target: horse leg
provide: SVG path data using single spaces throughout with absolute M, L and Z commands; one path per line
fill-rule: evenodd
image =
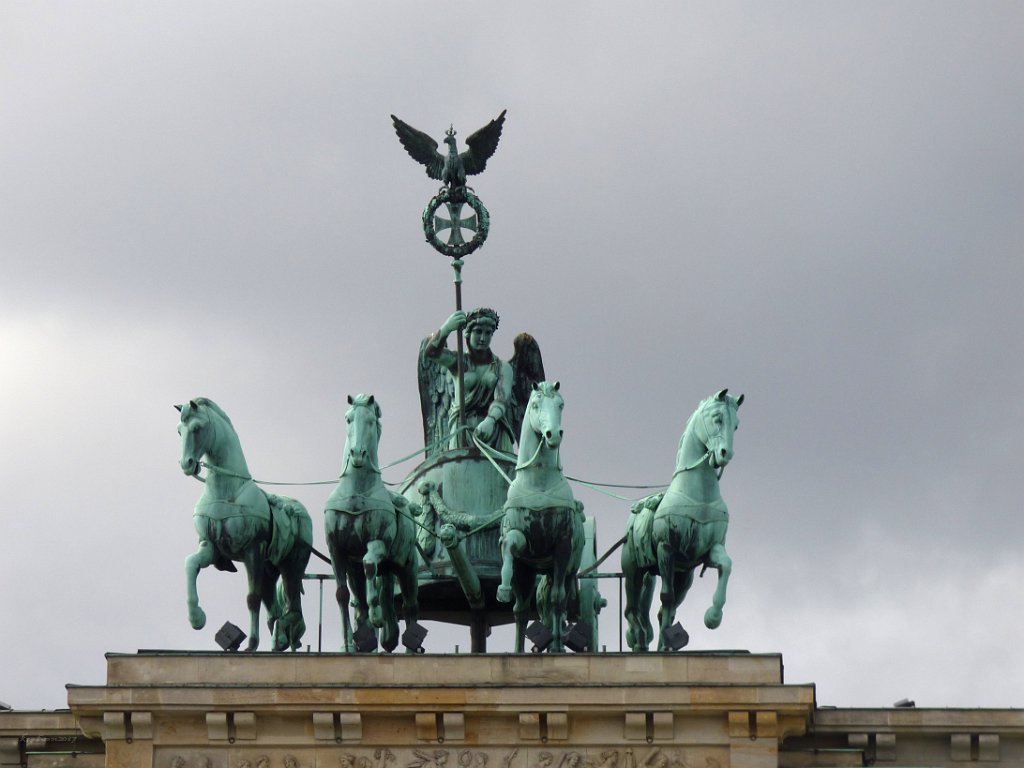
M 346 638 L 348 649 L 353 652 L 356 650 L 352 632 L 357 631 L 364 627 L 369 627 L 367 616 L 368 612 L 367 601 L 366 579 L 361 561 L 347 561 L 346 568 L 348 585 L 351 591 L 348 605 L 352 612 L 352 618 Z
M 658 647 L 659 652 L 665 650 L 664 633 L 672 625 L 675 615 L 675 609 L 678 604 L 675 587 L 676 583 L 675 574 L 675 551 L 667 541 L 660 541 L 657 546 L 658 568 L 661 581 L 661 603 L 658 613 L 660 631 Z
M 250 628 L 249 641 L 246 649 L 249 653 L 256 651 L 259 645 L 260 637 L 259 615 L 265 575 L 263 562 L 258 545 L 252 545 L 245 552 L 243 560 L 247 574 L 248 591 L 246 600 L 250 615 Z
M 571 551 L 571 540 L 564 536 L 557 540 L 552 557 L 551 590 L 551 629 L 553 637 L 550 653 L 565 653 L 564 641 L 567 612 L 567 583 L 569 576 L 567 565 Z
M 514 575 L 513 560 L 519 558 L 526 551 L 527 543 L 524 533 L 516 529 L 510 529 L 502 535 L 500 545 L 502 557 L 501 582 L 496 595 L 498 602 L 511 602 L 513 598 L 512 582 Z
M 625 597 L 624 616 L 627 622 L 626 639 L 627 644 L 633 652 L 647 651 L 649 640 L 645 636 L 638 612 L 642 603 L 641 596 L 645 574 L 637 570 L 631 537 L 623 547 L 621 558 L 621 567 L 624 577 L 624 589 Z
M 704 623 L 710 630 L 718 627 L 722 620 L 728 582 L 731 572 L 732 562 L 723 545 L 719 543 L 713 546 L 708 556 L 708 561 L 710 565 L 718 570 L 719 575 L 711 606 L 705 611 Z
M 279 637 L 275 638 L 275 645 L 281 647 L 274 650 L 284 650 L 288 648 L 295 650 L 300 647 L 302 638 L 306 629 L 301 607 L 302 578 L 305 568 L 300 568 L 297 573 L 291 569 L 282 572 L 280 582 L 275 597 L 278 611 L 282 617 L 279 621 Z
M 692 585 L 694 577 L 694 570 L 690 570 L 678 571 L 670 577 L 673 583 L 672 588 L 674 596 L 674 601 L 669 607 L 667 622 L 664 626 L 666 629 L 674 623 L 678 607 L 684 600 L 688 591 Z M 665 642 L 663 631 L 659 639 L 658 651 L 665 651 L 671 650 Z M 662 616 L 659 610 L 659 618 Z
M 267 626 L 270 634 L 272 651 L 283 650 L 281 645 L 284 629 L 282 622 L 283 614 L 283 599 L 278 599 L 278 578 L 274 578 L 275 574 L 264 573 L 261 583 L 261 600 L 267 612 Z
M 515 599 L 513 610 L 516 631 L 515 642 L 515 653 L 525 653 L 525 643 L 526 631 L 530 616 L 531 601 L 534 593 L 536 578 L 536 571 L 521 559 L 512 575 L 513 585 L 512 589 Z
M 650 625 L 650 601 L 653 591 L 650 584 L 650 578 L 647 574 L 625 571 L 624 589 L 625 595 L 624 616 L 627 622 L 626 642 L 632 652 L 644 652 L 649 650 L 649 644 L 653 634 Z
M 335 519 L 328 512 L 327 521 L 327 544 L 336 585 L 335 596 L 338 605 L 341 622 L 342 638 L 340 652 L 345 653 L 350 653 L 354 651 L 349 606 L 351 595 L 349 584 L 349 561 L 339 546 L 334 532 L 338 525 Z
M 336 587 L 335 596 L 338 604 L 342 625 L 342 641 L 340 651 L 344 653 L 353 651 L 352 642 L 352 630 L 350 622 L 349 603 L 351 599 L 351 594 L 344 571 L 342 571 L 341 576 L 336 576 Z
M 642 633 L 642 649 L 646 650 L 654 636 L 654 630 L 651 620 L 651 611 L 655 590 L 655 575 L 647 571 L 641 577 L 639 586 L 638 611 L 637 619 Z
M 384 625 L 384 618 L 381 606 L 381 579 L 380 566 L 386 555 L 386 548 L 383 541 L 377 539 L 367 543 L 367 552 L 363 559 L 363 563 L 366 580 L 366 592 L 370 623 L 375 627 L 379 628 Z
M 399 586 L 401 590 L 403 603 L 403 613 L 406 629 L 417 623 L 419 614 L 418 597 L 418 584 L 414 567 L 414 558 L 411 557 L 409 563 L 398 571 Z M 414 653 L 411 649 L 406 649 L 406 653 Z
M 399 638 L 398 628 L 398 621 L 394 598 L 395 584 L 394 575 L 389 572 L 380 573 L 379 580 L 380 586 L 379 599 L 382 617 L 382 626 L 380 634 L 380 642 L 382 649 L 389 653 L 393 652 L 397 646 Z
M 206 622 L 206 614 L 199 605 L 197 589 L 197 578 L 200 570 L 212 564 L 216 558 L 216 552 L 212 543 L 208 540 L 202 539 L 197 551 L 185 559 L 186 588 L 187 596 L 187 605 L 190 624 L 196 630 L 202 629 Z

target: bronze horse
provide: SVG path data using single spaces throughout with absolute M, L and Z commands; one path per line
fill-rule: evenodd
M 704 615 L 704 624 L 712 630 L 720 625 L 732 563 L 725 549 L 729 515 L 719 489 L 720 474 L 733 455 L 733 435 L 739 424 L 737 412 L 744 399 L 742 394 L 737 399 L 723 390 L 703 401 L 689 419 L 680 442 L 671 484 L 666 491 L 638 501 L 631 509 L 621 560 L 625 581 L 625 617 L 628 623 L 627 642 L 633 651 L 647 651 L 653 634 L 650 618 L 655 576 L 661 577 L 661 605 L 658 613 L 660 628 L 658 650 L 663 652 L 668 647 L 665 634 L 675 620 L 675 614 L 692 584 L 696 567 L 717 569 L 719 576 L 712 603 Z
M 312 549 L 312 523 L 304 507 L 296 500 L 264 492 L 254 482 L 249 472 L 235 429 L 225 412 L 210 399 L 197 398 L 175 408 L 180 412 L 181 464 L 184 474 L 198 477 L 204 455 L 208 460 L 204 491 L 196 505 L 193 520 L 200 541 L 198 551 L 186 558 L 187 601 L 190 623 L 195 630 L 205 627 L 206 616 L 199 604 L 196 584 L 199 571 L 211 565 L 220 570 L 236 571 L 233 561 L 244 562 L 248 579 L 247 605 L 250 613 L 248 652 L 258 649 L 260 602 L 266 606 L 275 651 L 298 648 L 305 630 L 301 609 L 302 580 Z
M 561 418 L 564 401 L 559 392 L 559 383 L 540 382 L 534 385 L 523 419 L 515 477 L 509 489 L 502 522 L 500 543 L 502 555 L 501 583 L 497 592 L 498 601 L 508 602 L 515 598 L 513 609 L 516 627 L 515 652 L 523 653 L 525 644 L 525 634 L 538 572 L 549 577 L 549 628 L 553 637 L 550 651 L 564 653 L 564 632 L 569 594 L 576 594 L 575 584 L 583 550 L 583 520 L 561 468 L 559 450 L 562 437 Z

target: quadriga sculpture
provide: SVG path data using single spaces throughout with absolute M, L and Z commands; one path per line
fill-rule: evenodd
M 390 653 L 398 644 L 398 623 L 394 602 L 394 580 L 396 576 L 402 593 L 404 616 L 407 628 L 418 619 L 418 589 L 415 570 L 416 554 L 412 505 L 402 496 L 390 492 L 383 484 L 378 459 L 378 446 L 381 433 L 381 411 L 373 395 L 360 394 L 348 399 L 349 407 L 346 413 L 346 440 L 343 465 L 338 484 L 325 505 L 326 538 L 337 582 L 336 593 L 343 624 L 343 651 L 354 652 L 353 631 L 348 609 L 353 594 L 355 633 L 366 632 L 368 624 L 380 629 L 380 645 Z
M 302 579 L 312 550 L 312 524 L 306 509 L 296 500 L 267 493 L 255 484 L 249 472 L 236 432 L 224 411 L 208 398 L 197 398 L 175 408 L 180 412 L 181 468 L 186 475 L 198 477 L 204 456 L 208 459 L 204 491 L 196 505 L 193 519 L 199 538 L 199 550 L 186 558 L 187 600 L 190 623 L 195 630 L 205 627 L 206 615 L 199 605 L 196 582 L 199 570 L 213 565 L 220 570 L 236 571 L 233 561 L 244 563 L 248 578 L 247 604 L 250 614 L 248 651 L 255 651 L 259 644 L 259 617 L 261 600 L 266 607 L 275 651 L 298 647 L 305 629 L 301 608 Z
M 674 623 L 676 610 L 691 587 L 696 567 L 717 569 L 719 576 L 711 605 L 705 613 L 704 622 L 709 629 L 717 628 L 721 623 L 731 565 L 725 546 L 729 515 L 718 486 L 721 472 L 733 456 L 733 435 L 739 424 L 737 412 L 744 399 L 742 394 L 737 399 L 723 390 L 703 401 L 688 420 L 678 448 L 675 471 L 668 490 L 636 502 L 631 509 L 621 560 L 625 581 L 625 617 L 628 623 L 627 642 L 633 651 L 647 651 L 653 634 L 650 618 L 655 575 L 661 578 L 661 606 L 658 613 L 660 628 L 658 651 L 667 649 L 665 633 Z
M 548 576 L 552 641 L 550 651 L 564 652 L 564 629 L 570 586 L 577 578 L 583 547 L 583 520 L 561 468 L 559 450 L 562 437 L 561 418 L 564 401 L 559 392 L 559 383 L 540 382 L 535 384 L 526 407 L 520 436 L 515 478 L 509 488 L 501 528 L 502 570 L 497 595 L 499 601 L 508 602 L 515 598 L 513 610 L 516 627 L 515 652 L 523 653 L 526 627 L 538 572 Z

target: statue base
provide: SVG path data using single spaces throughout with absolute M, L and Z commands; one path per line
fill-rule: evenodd
M 786 737 L 805 733 L 814 713 L 814 686 L 783 684 L 781 655 L 730 653 L 528 655 L 385 655 L 141 652 L 136 655 L 109 654 L 107 686 L 69 686 L 69 704 L 82 728 L 106 742 L 106 765 L 162 768 L 263 766 L 357 768 L 732 768 L 776 765 L 779 746 Z

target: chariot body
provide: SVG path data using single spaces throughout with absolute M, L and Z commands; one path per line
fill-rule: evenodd
M 543 386 L 544 374 L 538 343 L 527 333 L 518 334 L 512 359 L 504 362 L 490 352 L 490 338 L 498 323 L 497 312 L 483 307 L 466 314 L 457 312 L 421 344 L 418 367 L 426 457 L 403 481 L 399 492 L 420 511 L 417 529 L 419 617 L 470 626 L 472 652 L 485 651 L 491 627 L 530 617 L 541 620 L 554 633 L 556 646 L 566 619 L 579 625 L 586 649 L 597 649 L 598 613 L 603 604 L 595 577 L 577 579 L 577 573 L 596 563 L 595 521 L 582 513 L 582 505 L 572 498 L 558 461 L 562 399 L 555 385 Z M 524 595 L 511 606 L 511 563 L 515 558 L 511 543 L 516 525 L 509 522 L 510 488 L 541 472 L 542 454 L 552 456 L 550 485 L 557 485 L 562 495 L 539 496 L 529 503 L 535 523 L 544 515 L 565 518 L 573 529 L 568 552 L 547 551 L 542 543 L 533 541 L 521 555 L 534 560 L 533 574 L 519 577 Z M 524 445 L 533 445 L 534 423 L 529 414 L 542 412 L 541 404 L 558 399 L 555 411 L 542 431 L 558 434 L 550 451 L 544 436 L 522 457 Z M 444 345 L 452 330 L 465 328 L 469 350 L 461 359 Z M 565 591 L 565 609 L 556 608 L 558 588 L 550 589 L 556 580 Z M 505 600 L 498 599 L 504 572 Z

